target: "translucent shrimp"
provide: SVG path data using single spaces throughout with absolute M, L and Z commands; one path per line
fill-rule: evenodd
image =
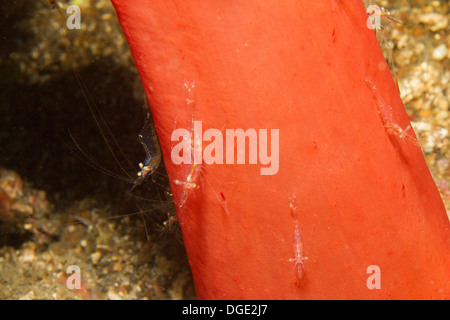
M 394 44 L 392 40 L 388 36 L 389 32 L 388 31 L 391 27 L 392 23 L 399 25 L 406 29 L 409 29 L 409 26 L 397 19 L 392 18 L 389 11 L 384 8 L 374 4 L 368 3 L 366 10 L 369 17 L 367 21 L 367 27 L 374 30 L 376 34 L 377 39 L 381 47 L 387 63 L 391 72 L 393 78 L 399 92 L 400 92 L 398 83 L 396 66 L 393 58 Z
M 189 170 L 185 180 L 174 179 L 174 184 L 184 186 L 178 205 L 179 208 L 183 208 L 190 197 L 194 195 L 196 191 L 200 188 L 201 175 L 202 171 L 202 163 L 201 159 L 197 159 L 198 155 L 202 154 L 201 150 L 202 140 L 201 142 L 202 137 L 197 135 L 194 129 L 195 118 L 194 113 L 195 104 L 194 93 L 195 83 L 185 80 L 183 85 L 187 92 L 187 96 L 185 100 L 186 106 L 192 109 L 191 128 L 189 137 L 183 137 L 185 143 L 187 143 L 192 151 L 191 154 L 191 162 Z M 224 193 L 217 194 L 212 185 L 203 175 L 203 178 L 209 186 L 214 195 L 226 213 L 229 213 Z
M 147 112 L 146 120 L 144 125 L 138 135 L 139 140 L 141 143 L 146 153 L 144 163 L 139 163 L 140 170 L 137 174 L 138 178 L 134 181 L 134 185 L 132 190 L 141 184 L 145 181 L 147 177 L 151 175 L 157 169 L 161 162 L 162 157 L 158 140 L 153 123 L 150 117 L 150 113 Z
M 409 125 L 404 129 L 398 124 L 394 122 L 393 115 L 392 106 L 383 101 L 381 94 L 369 76 L 365 80 L 366 85 L 371 89 L 377 101 L 378 112 L 384 126 L 388 134 L 394 135 L 411 143 L 420 148 L 420 144 L 415 137 L 411 125 Z
M 304 251 L 301 232 L 298 218 L 297 209 L 295 202 L 295 196 L 290 204 L 290 208 L 291 214 L 294 219 L 293 242 L 293 252 L 294 258 L 289 259 L 290 262 L 294 262 L 296 277 L 296 282 L 297 286 L 299 286 L 304 274 L 304 261 L 308 260 L 304 255 Z

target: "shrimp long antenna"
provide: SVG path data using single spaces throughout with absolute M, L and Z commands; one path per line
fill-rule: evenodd
M 107 175 L 112 177 L 123 181 L 129 183 L 134 183 L 134 179 L 128 178 L 113 172 L 107 169 L 103 166 L 94 160 L 83 150 L 70 131 L 68 129 L 68 133 L 76 147 L 83 156 L 83 157 L 75 153 L 73 154 L 84 163 L 96 170 L 97 170 Z
M 125 169 L 112 148 L 111 144 L 107 138 L 104 130 L 106 129 L 108 134 L 113 140 L 119 151 L 131 168 L 133 166 L 130 161 L 123 151 L 119 144 L 117 140 L 114 136 L 109 127 L 101 116 L 101 115 L 97 116 L 94 111 L 94 110 L 99 113 L 98 107 L 87 89 L 87 88 L 78 71 L 73 66 L 72 68 L 74 73 L 77 81 L 82 91 L 84 97 L 91 113 L 97 125 L 97 127 L 102 136 L 102 137 L 115 161 L 123 172 L 131 179 L 133 178 L 129 174 Z M 99 118 L 102 122 L 100 124 Z

